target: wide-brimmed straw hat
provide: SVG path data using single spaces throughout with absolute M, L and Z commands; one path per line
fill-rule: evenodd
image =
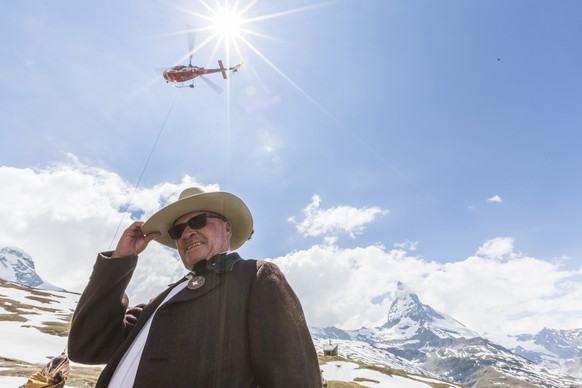
M 176 248 L 175 241 L 169 236 L 168 231 L 174 224 L 177 219 L 186 214 L 198 211 L 206 211 L 219 214 L 226 218 L 231 224 L 232 235 L 230 241 L 230 249 L 233 250 L 237 249 L 245 243 L 251 236 L 253 232 L 253 219 L 249 209 L 241 199 L 231 193 L 225 192 L 206 192 L 197 187 L 194 187 L 183 190 L 177 201 L 161 209 L 148 219 L 141 227 L 142 232 L 146 234 L 157 231 L 162 234 L 154 240 L 171 248 Z

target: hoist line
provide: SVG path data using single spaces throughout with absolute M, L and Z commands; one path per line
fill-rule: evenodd
M 120 220 L 115 231 L 109 246 L 109 250 L 111 250 L 116 237 L 123 223 L 125 216 L 129 209 L 132 202 L 134 196 L 139 186 L 152 156 L 162 134 L 164 130 L 169 117 L 177 100 L 179 94 L 179 90 L 176 90 L 176 94 L 160 129 L 158 133 L 155 141 L 152 147 L 144 165 L 140 175 L 133 189 L 133 191 L 127 204 Z

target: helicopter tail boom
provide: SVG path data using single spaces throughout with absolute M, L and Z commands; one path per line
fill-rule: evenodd
M 227 78 L 226 70 L 223 64 L 222 60 L 218 60 L 219 66 L 220 66 L 220 70 L 224 79 L 228 79 Z

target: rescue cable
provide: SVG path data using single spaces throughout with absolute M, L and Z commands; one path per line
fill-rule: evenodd
M 111 250 L 114 242 L 121 226 L 124 220 L 125 216 L 129 209 L 135 194 L 144 175 L 146 169 L 149 163 L 155 149 L 163 132 L 169 117 L 178 98 L 179 91 L 177 90 L 173 101 L 171 105 L 160 129 L 158 133 L 155 141 L 152 147 L 144 165 L 140 175 L 133 189 L 133 191 L 124 211 L 123 211 L 121 219 L 116 229 L 112 239 L 109 246 L 109 250 Z

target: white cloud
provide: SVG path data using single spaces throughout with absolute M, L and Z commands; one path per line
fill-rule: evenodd
M 513 246 L 514 242 L 512 238 L 504 237 L 505 238 L 499 237 L 487 241 L 477 250 L 476 255 L 480 257 L 492 259 L 502 260 L 519 257 L 520 256 L 513 251 L 514 247 Z
M 353 249 L 342 249 L 335 246 L 316 246 L 309 249 L 292 253 L 274 260 L 280 266 L 301 299 L 310 325 L 315 326 L 336 326 L 353 329 L 365 326 L 376 326 L 384 323 L 398 281 L 402 282 L 419 295 L 422 301 L 447 314 L 451 315 L 470 328 L 501 342 L 507 341 L 506 334 L 534 333 L 547 326 L 561 329 L 580 327 L 582 313 L 575 308 L 582 295 L 581 269 L 567 272 L 559 262 L 549 262 L 510 251 L 501 251 L 505 260 L 501 261 L 482 256 L 471 256 L 464 260 L 452 263 L 441 263 L 425 260 L 398 249 L 388 251 L 377 245 Z M 496 238 L 482 246 L 513 246 L 509 239 Z
M 364 231 L 367 224 L 373 221 L 377 216 L 387 214 L 387 212 L 378 207 L 358 208 L 347 206 L 339 206 L 327 209 L 320 209 L 321 199 L 318 195 L 314 195 L 310 204 L 305 207 L 302 211 L 304 219 L 298 223 L 294 217 L 290 217 L 289 221 L 295 223 L 297 231 L 303 235 L 312 237 L 325 236 L 328 241 L 335 242 L 339 234 L 347 234 L 353 238 Z
M 91 167 L 79 162 L 74 156 L 70 156 L 68 162 L 38 169 L 5 167 L 0 168 L 0 246 L 12 246 L 20 248 L 32 256 L 38 273 L 47 281 L 73 291 L 81 291 L 88 280 L 97 252 L 113 249 L 122 230 L 134 221 L 123 213 L 134 191 L 133 185 L 124 181 L 116 174 L 103 169 Z M 154 243 L 140 256 L 140 264 L 134 275 L 130 292 L 141 300 L 147 300 L 183 272 L 181 264 L 172 251 Z M 138 188 L 133 196 L 130 211 L 143 214 L 143 220 L 158 210 L 161 204 L 174 200 L 182 189 L 196 184 L 192 178 L 186 177 L 178 184 L 164 183 L 151 188 Z M 157 284 L 156 289 L 150 286 Z
M 494 195 L 491 197 L 487 198 L 486 202 L 487 201 L 489 203 L 499 203 L 503 202 L 502 198 L 498 195 Z
M 305 211 L 305 220 L 297 224 L 304 235 L 323 236 L 327 245 L 318 245 L 275 258 L 300 298 L 310 325 L 355 328 L 380 325 L 384 322 L 398 281 L 402 282 L 418 294 L 422 301 L 452 316 L 476 331 L 487 332 L 494 338 L 501 338 L 503 334 L 534 333 L 546 326 L 562 329 L 580 327 L 582 313 L 577 307 L 582 297 L 582 267 L 562 258 L 551 262 L 528 256 L 515 250 L 513 239 L 506 237 L 498 237 L 484 242 L 474 254 L 461 261 L 446 263 L 431 261 L 414 254 L 418 241 L 394 244 L 394 250 L 377 245 L 346 249 L 338 246 L 338 234 L 356 235 L 377 216 L 386 213 L 378 208 L 357 208 L 342 206 L 321 210 L 319 197 L 315 196 Z M 123 229 L 133 221 L 121 213 L 134 190 L 134 186 L 108 170 L 88 166 L 71 157 L 70 162 L 40 169 L 0 167 L 0 246 L 13 246 L 23 249 L 34 258 L 39 274 L 48 281 L 71 290 L 81 291 L 88 280 L 96 253 L 107 249 L 112 242 L 118 225 Z M 134 302 L 145 302 L 185 272 L 174 252 L 153 242 L 142 255 L 128 291 Z M 199 183 L 194 178 L 186 176 L 180 183 L 162 183 L 153 187 L 139 188 L 133 196 L 131 208 L 145 219 L 160 207 L 174 200 L 182 189 Z M 212 184 L 205 189 L 216 190 L 218 186 Z
M 417 241 L 412 242 L 408 240 L 403 242 L 393 244 L 395 248 L 396 248 L 408 251 L 416 251 L 418 247 L 419 242 Z

